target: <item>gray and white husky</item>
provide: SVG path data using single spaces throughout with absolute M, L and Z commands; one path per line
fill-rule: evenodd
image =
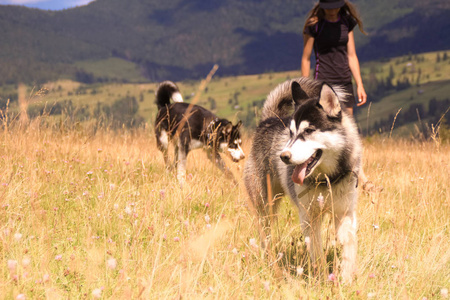
M 357 178 L 361 162 L 361 147 L 359 135 L 353 118 L 341 109 L 339 100 L 345 94 L 337 87 L 333 87 L 327 84 L 306 78 L 299 78 L 282 83 L 269 94 L 262 111 L 260 124 L 256 130 L 250 154 L 245 166 L 244 179 L 246 188 L 264 229 L 262 233 L 262 244 L 266 248 L 270 234 L 270 224 L 275 215 L 281 196 L 288 195 L 297 208 L 305 240 L 314 266 L 324 265 L 324 254 L 321 238 L 321 227 L 322 217 L 325 212 L 330 213 L 335 226 L 337 239 L 343 247 L 340 267 L 343 280 L 349 282 L 355 270 L 357 247 L 357 224 L 356 215 L 357 193 Z

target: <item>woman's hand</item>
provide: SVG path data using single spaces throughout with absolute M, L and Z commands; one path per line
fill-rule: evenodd
M 361 85 L 362 86 L 357 86 L 357 93 L 358 99 L 357 106 L 361 106 L 365 104 L 367 101 L 367 95 L 363 86 Z

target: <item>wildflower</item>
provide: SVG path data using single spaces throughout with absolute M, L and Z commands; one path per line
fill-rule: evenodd
M 324 198 L 322 194 L 323 193 L 320 193 L 317 199 L 318 202 L 321 209 L 323 208 L 324 204 Z
M 379 229 L 379 226 L 375 224 L 372 225 L 375 230 Z
M 15 233 L 14 236 L 14 238 L 17 242 L 21 240 L 22 236 L 22 234 L 20 233 Z
M 19 300 L 25 300 L 26 298 L 25 294 L 20 294 L 18 295 L 17 295 L 16 299 Z
M 440 291 L 440 293 L 443 299 L 444 298 L 448 298 L 448 289 L 446 288 L 442 288 Z
M 258 246 L 255 238 L 251 238 L 249 241 L 250 246 L 251 246 L 256 249 L 258 248 Z
M 283 252 L 279 252 L 277 255 L 278 260 L 283 258 L 284 254 Z
M 110 190 L 114 190 L 116 186 L 114 185 L 116 184 L 111 183 L 109 186 Z
M 119 207 L 119 205 L 118 204 L 114 204 L 114 206 L 113 206 L 116 211 Z
M 210 204 L 209 203 L 205 203 L 205 207 L 208 208 L 209 208 Z
M 376 274 L 373 273 L 369 274 L 369 278 L 373 279 L 374 277 L 375 279 L 375 275 Z
M 51 279 L 50 278 L 49 274 L 44 274 L 43 277 L 42 282 L 46 283 L 47 282 Z
M 376 293 L 372 292 L 367 294 L 367 298 L 374 298 L 376 295 Z
M 296 270 L 297 274 L 297 276 L 301 276 L 303 274 L 304 270 L 302 267 L 298 266 L 297 266 Z
M 264 288 L 267 292 L 268 291 L 270 290 L 270 281 L 265 281 L 263 282 Z
M 88 171 L 87 174 L 88 176 L 93 174 L 93 171 Z
M 9 269 L 11 273 L 15 273 L 17 268 L 17 261 L 15 260 L 8 260 L 7 263 L 8 269 Z
M 236 255 L 238 254 L 238 250 L 235 248 L 233 248 L 231 252 Z
M 95 288 L 92 292 L 92 294 L 93 298 L 100 299 L 102 294 L 102 290 L 98 288 L 96 290 Z
M 82 195 L 84 196 L 88 196 L 89 194 L 89 192 L 88 191 L 84 191 Z
M 179 237 L 174 237 L 174 241 L 177 242 L 181 241 L 180 240 Z
M 211 220 L 208 214 L 207 215 L 206 213 L 205 218 L 206 223 L 210 223 L 210 219 Z
M 332 273 L 331 272 L 328 276 L 328 280 L 334 282 L 336 280 L 336 276 Z
M 56 255 L 55 258 L 56 261 L 61 261 L 62 259 L 62 255 Z
M 31 261 L 29 257 L 27 256 L 25 256 L 22 260 L 22 264 L 24 267 L 28 267 L 30 265 Z
M 309 236 L 308 236 L 306 237 L 305 238 L 305 242 L 308 252 L 310 249 L 311 241 Z
M 97 149 L 98 153 L 99 153 L 103 151 L 102 148 L 99 148 Z
M 211 224 L 206 224 L 206 228 L 209 229 L 211 228 Z
M 161 199 L 165 199 L 166 193 L 165 189 L 161 189 L 160 192 L 160 197 Z
M 117 263 L 116 259 L 112 258 L 111 258 L 107 260 L 107 265 L 109 269 L 113 270 L 117 267 Z
M 126 206 L 125 210 L 125 214 L 126 212 L 128 215 L 132 214 L 132 209 L 128 206 Z

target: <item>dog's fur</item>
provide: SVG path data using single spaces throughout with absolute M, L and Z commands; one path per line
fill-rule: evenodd
M 270 93 L 263 108 L 261 121 L 255 133 L 251 151 L 244 170 L 244 181 L 251 200 L 259 215 L 263 229 L 262 244 L 266 248 L 270 237 L 270 221 L 274 217 L 281 196 L 287 194 L 297 207 L 305 241 L 309 246 L 311 260 L 314 266 L 324 265 L 324 257 L 321 238 L 321 219 L 324 212 L 331 212 L 335 227 L 337 239 L 343 247 L 340 269 L 344 281 L 351 281 L 355 269 L 357 246 L 357 227 L 356 214 L 357 192 L 357 177 L 361 162 L 361 150 L 360 139 L 353 118 L 347 115 L 341 108 L 339 100 L 345 94 L 337 87 L 305 78 L 283 82 Z
M 201 106 L 184 103 L 180 92 L 176 84 L 170 81 L 165 81 L 159 84 L 156 94 L 156 103 L 158 107 L 158 111 L 155 123 L 155 131 L 158 149 L 162 151 L 166 165 L 169 166 L 168 155 L 169 142 L 173 141 L 175 148 L 175 163 L 177 170 L 177 177 L 181 184 L 184 182 L 186 174 L 186 159 L 189 151 L 202 147 L 206 150 L 208 158 L 228 176 L 233 178 L 232 173 L 226 167 L 218 151 L 227 150 L 230 154 L 232 159 L 236 162 L 244 158 L 244 154 L 241 148 L 241 137 L 239 129 L 242 123 L 239 121 L 235 126 L 228 120 L 219 118 L 211 112 Z M 170 103 L 170 99 L 176 103 Z

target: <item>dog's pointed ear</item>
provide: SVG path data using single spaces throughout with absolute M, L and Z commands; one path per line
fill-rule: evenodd
M 319 99 L 319 103 L 322 107 L 325 112 L 331 117 L 337 117 L 339 116 L 341 112 L 341 108 L 338 96 L 337 95 L 330 85 L 324 83 L 322 86 L 320 93 Z
M 242 120 L 238 121 L 238 122 L 235 126 L 234 125 L 235 129 L 239 129 L 242 125 L 242 121 L 240 121 Z
M 297 105 L 301 103 L 304 100 L 309 98 L 305 91 L 303 90 L 298 82 L 294 81 L 291 84 L 292 97 L 294 101 Z

